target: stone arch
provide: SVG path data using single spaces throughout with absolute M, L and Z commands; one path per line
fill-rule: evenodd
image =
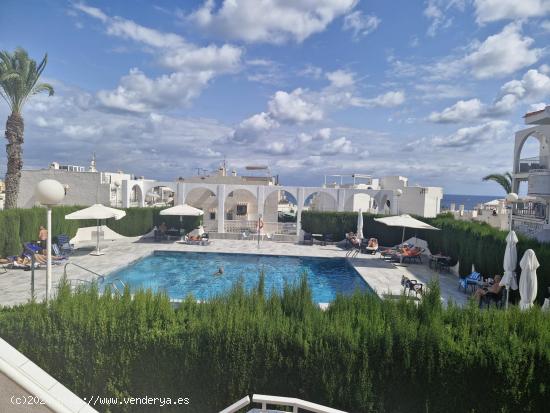
M 230 221 L 234 220 L 237 221 L 250 221 L 258 219 L 258 202 L 257 195 L 253 193 L 250 189 L 244 186 L 227 186 L 224 203 L 224 209 L 225 219 Z
M 550 167 L 548 156 L 543 155 L 550 153 L 549 146 L 549 137 L 545 136 L 539 129 L 535 129 L 526 133 L 522 136 L 516 141 L 516 147 L 514 157 L 514 170 L 518 173 L 524 172 L 528 172 L 528 170 L 524 171 L 522 170 L 524 169 L 520 163 L 521 158 L 521 154 L 527 141 L 531 138 L 536 138 L 539 142 L 539 162 L 544 166 L 539 169 L 546 169 Z
M 144 206 L 144 199 L 142 186 L 137 183 L 136 183 L 131 186 L 131 188 L 129 194 L 129 203 L 131 207 L 140 207 Z
M 269 222 L 282 222 L 279 210 L 283 205 L 285 210 L 288 209 L 288 211 L 283 211 L 290 215 L 297 213 L 298 203 L 297 198 L 289 191 L 283 188 L 279 188 L 269 192 L 264 199 L 264 221 Z
M 332 192 L 320 189 L 308 190 L 304 195 L 304 206 L 308 206 L 311 210 L 326 211 L 338 211 L 338 201 L 336 196 Z

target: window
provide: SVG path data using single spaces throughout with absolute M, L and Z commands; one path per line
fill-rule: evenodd
M 247 215 L 247 204 L 240 204 L 236 206 L 236 215 L 239 216 Z
M 216 212 L 210 212 L 209 215 L 209 219 L 211 220 L 215 220 L 216 218 Z

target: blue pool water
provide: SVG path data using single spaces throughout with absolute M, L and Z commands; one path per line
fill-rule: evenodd
M 250 289 L 257 285 L 260 271 L 263 270 L 265 277 L 265 289 L 268 294 L 273 289 L 281 293 L 285 284 L 297 284 L 305 272 L 315 302 L 320 303 L 333 301 L 337 293 L 352 294 L 357 288 L 361 291 L 371 291 L 369 287 L 351 265 L 343 258 L 321 258 L 236 254 L 181 252 L 170 252 L 158 251 L 110 275 L 107 280 L 118 278 L 129 285 L 131 290 L 142 288 L 146 289 L 150 288 L 154 291 L 166 291 L 171 298 L 182 299 L 191 294 L 197 299 L 205 300 L 229 290 L 239 279 L 243 279 L 245 288 Z M 223 276 L 212 275 L 222 266 L 224 270 Z

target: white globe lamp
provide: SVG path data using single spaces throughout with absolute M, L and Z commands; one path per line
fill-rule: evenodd
M 60 203 L 64 199 L 66 192 L 65 187 L 57 181 L 52 179 L 46 179 L 39 182 L 35 190 L 35 195 L 40 204 L 47 206 L 47 243 L 46 254 L 47 260 L 46 283 L 46 302 L 50 299 L 51 294 L 52 272 L 52 259 L 51 254 L 52 250 L 51 237 L 51 207 Z
M 509 203 L 513 203 L 518 201 L 519 197 L 516 193 L 510 192 L 512 193 L 507 194 L 506 199 L 507 202 Z

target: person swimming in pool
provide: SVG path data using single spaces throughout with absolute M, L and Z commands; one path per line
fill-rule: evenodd
M 217 269 L 219 270 L 212 275 L 217 276 L 224 274 L 224 270 L 223 266 L 221 266 Z

